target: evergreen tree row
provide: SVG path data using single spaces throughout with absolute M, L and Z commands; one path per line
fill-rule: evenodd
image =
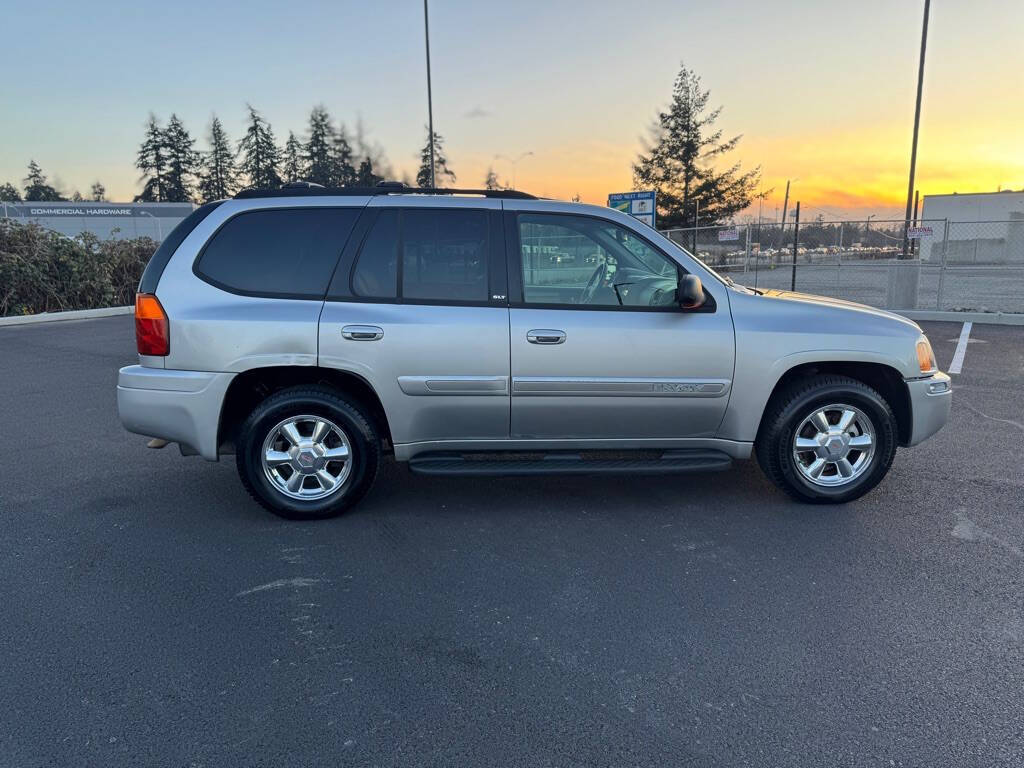
M 329 187 L 373 186 L 392 173 L 382 148 L 367 141 L 361 122 L 357 125 L 355 136 L 351 135 L 344 124 L 336 124 L 324 106 L 318 104 L 311 111 L 304 141 L 290 131 L 283 146 L 279 145 L 271 126 L 255 108 L 247 104 L 248 116 L 245 135 L 233 146 L 219 118 L 213 116 L 207 137 L 208 150 L 196 151 L 194 140 L 176 114 L 172 114 L 165 127 L 151 114 L 134 164 L 141 172 L 142 191 L 134 200 L 152 202 L 210 201 L 229 197 L 243 187 L 276 188 L 287 182 L 303 180 Z M 439 186 L 456 181 L 443 149 L 443 137 L 434 132 L 434 177 Z M 421 152 L 421 164 L 415 180 L 420 187 L 431 184 L 429 142 Z
M 328 187 L 371 186 L 392 175 L 381 146 L 367 142 L 361 122 L 352 135 L 343 123 L 336 123 L 322 104 L 311 109 L 304 138 L 289 132 L 283 146 L 279 145 L 270 124 L 249 104 L 245 135 L 234 145 L 216 115 L 210 123 L 206 150 L 196 150 L 195 141 L 176 114 L 171 115 L 165 127 L 151 114 L 136 159 L 142 190 L 136 201 L 203 202 L 229 197 L 243 187 L 276 188 L 285 183 L 304 179 Z M 710 94 L 696 73 L 683 66 L 674 82 L 671 103 L 655 119 L 647 145 L 633 165 L 634 189 L 657 189 L 658 223 L 664 227 L 692 227 L 698 222 L 705 225 L 730 220 L 750 205 L 761 169 L 744 171 L 739 164 L 722 162 L 737 146 L 741 137 L 723 138 L 723 131 L 715 126 L 722 108 L 710 108 Z M 449 167 L 442 136 L 434 132 L 433 167 L 429 139 L 422 148 L 415 183 L 421 187 L 454 185 L 457 176 Z M 64 200 L 33 159 L 24 182 L 25 201 Z M 0 185 L 0 200 L 21 200 L 20 192 L 10 183 Z M 491 167 L 482 185 L 489 190 L 504 187 Z M 94 200 L 104 199 L 103 185 L 95 183 L 91 192 Z

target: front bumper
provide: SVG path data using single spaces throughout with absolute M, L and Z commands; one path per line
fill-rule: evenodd
M 217 460 L 218 426 L 224 395 L 235 374 L 161 369 L 133 365 L 120 369 L 117 390 L 118 411 L 123 426 L 130 432 L 164 439 L 194 450 L 208 460 Z
M 910 400 L 912 419 L 911 435 L 907 445 L 912 446 L 920 443 L 940 430 L 948 420 L 951 408 L 951 379 L 946 373 L 939 372 L 927 378 L 906 381 Z

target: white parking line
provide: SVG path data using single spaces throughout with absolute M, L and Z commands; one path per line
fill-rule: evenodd
M 968 342 L 973 323 L 967 320 L 963 325 L 959 339 L 951 362 L 948 371 L 951 374 L 960 374 L 961 372 Z

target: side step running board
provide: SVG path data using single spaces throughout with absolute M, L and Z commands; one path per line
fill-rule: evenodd
M 409 461 L 410 470 L 419 474 L 448 476 L 485 475 L 523 476 L 555 474 L 662 474 L 718 471 L 731 468 L 732 458 L 723 452 L 713 450 L 691 449 L 687 450 L 668 450 L 652 456 L 650 451 L 644 451 L 642 455 L 629 455 L 619 452 L 603 455 L 554 452 L 541 455 L 532 452 L 528 458 L 516 458 L 517 454 L 487 453 L 435 453 L 418 455 Z

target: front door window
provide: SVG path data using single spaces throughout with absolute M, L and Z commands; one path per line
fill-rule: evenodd
M 676 264 L 631 231 L 612 222 L 592 217 L 549 214 L 520 214 L 518 220 L 525 303 L 552 306 L 584 305 L 607 308 L 622 307 L 675 307 L 679 270 Z

